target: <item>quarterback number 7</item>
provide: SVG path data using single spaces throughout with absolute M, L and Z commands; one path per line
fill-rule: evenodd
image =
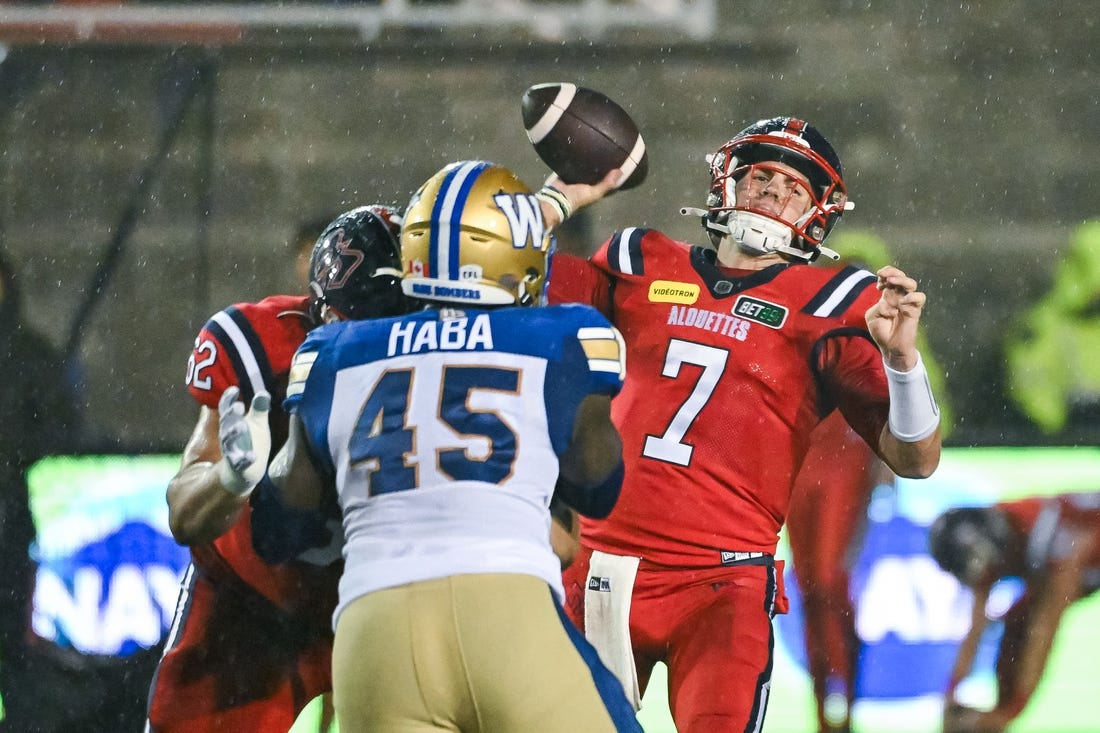
M 666 354 L 661 376 L 677 379 L 683 364 L 691 364 L 702 368 L 699 378 L 687 398 L 680 406 L 662 435 L 647 435 L 642 453 L 646 457 L 683 466 L 690 464 L 694 446 L 683 441 L 685 436 L 699 414 L 711 397 L 723 373 L 728 357 L 726 350 L 678 339 L 671 339 Z

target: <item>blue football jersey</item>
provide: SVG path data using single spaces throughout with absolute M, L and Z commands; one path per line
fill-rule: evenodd
M 315 460 L 334 474 L 344 519 L 346 566 L 341 585 L 341 607 L 356 596 L 373 590 L 460 573 L 517 572 L 543 577 L 561 597 L 560 565 L 549 544 L 549 503 L 559 472 L 558 458 L 569 445 L 579 404 L 587 394 L 617 395 L 625 373 L 623 340 L 617 330 L 593 308 L 579 304 L 547 307 L 482 310 L 431 309 L 399 318 L 336 323 L 313 330 L 295 355 L 284 408 L 301 416 Z

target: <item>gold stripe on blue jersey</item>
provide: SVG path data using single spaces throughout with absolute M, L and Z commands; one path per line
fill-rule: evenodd
M 317 353 L 311 351 L 296 354 L 292 362 L 288 375 L 288 386 L 286 392 L 287 397 L 294 395 L 301 394 L 304 389 L 305 383 L 314 364 L 317 358 Z
M 588 360 L 589 368 L 593 371 L 623 374 L 625 352 L 624 345 L 618 332 L 614 328 L 600 327 L 586 327 L 578 330 L 577 337 Z

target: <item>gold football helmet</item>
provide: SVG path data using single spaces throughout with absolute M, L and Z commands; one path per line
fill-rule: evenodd
M 467 305 L 537 305 L 543 302 L 552 242 L 545 225 L 537 198 L 511 170 L 486 161 L 462 161 L 448 165 L 425 182 L 409 201 L 400 238 L 404 292 L 413 298 Z

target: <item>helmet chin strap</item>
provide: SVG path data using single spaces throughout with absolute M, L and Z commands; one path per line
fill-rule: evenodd
M 791 233 L 787 226 L 768 218 L 751 212 L 732 211 L 726 223 L 730 238 L 741 250 L 753 255 L 762 255 L 777 252 L 808 259 L 809 254 L 790 247 Z M 723 259 L 721 255 L 724 247 L 719 245 L 719 261 Z M 728 241 L 723 239 L 723 245 Z
M 779 253 L 804 261 L 813 261 L 819 253 L 838 261 L 839 255 L 834 251 L 819 244 L 816 251 L 805 251 L 791 246 L 791 229 L 786 225 L 765 216 L 745 211 L 732 211 L 724 225 L 710 219 L 707 211 L 692 207 L 685 207 L 680 210 L 681 215 L 695 215 L 701 217 L 704 228 L 722 235 L 717 248 L 717 258 L 720 264 L 728 266 L 734 260 L 735 248 L 754 256 Z

